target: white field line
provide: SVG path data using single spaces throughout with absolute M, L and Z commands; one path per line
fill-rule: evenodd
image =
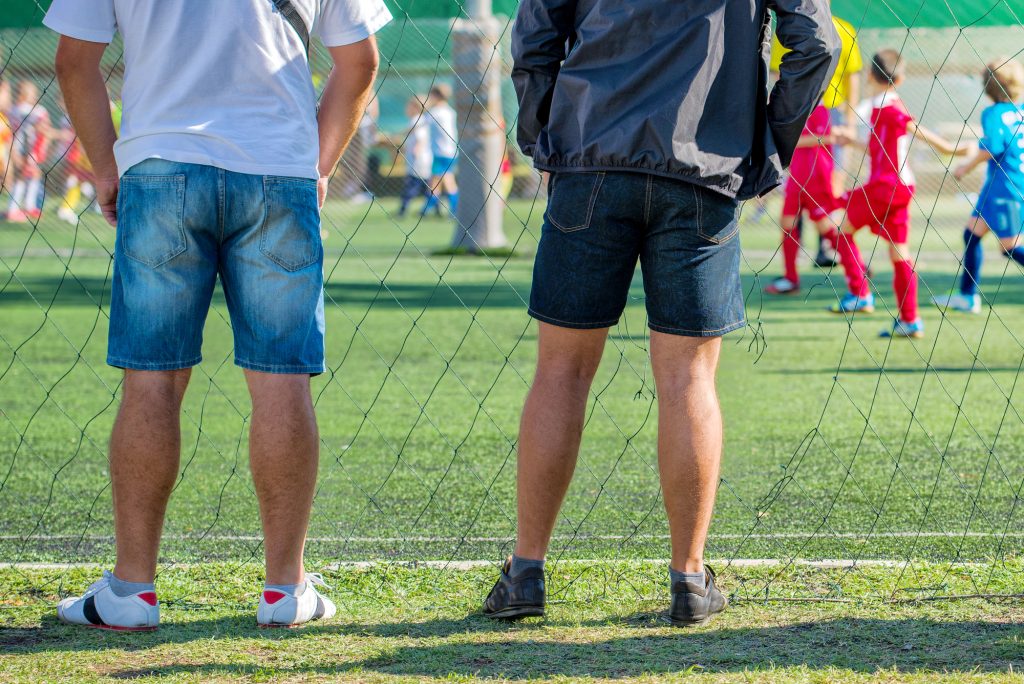
M 792 532 L 788 533 L 739 533 L 709 534 L 709 540 L 761 540 L 821 538 L 826 539 L 942 538 L 1024 538 L 1024 531 L 991 532 L 969 531 L 965 532 L 905 531 L 858 533 L 851 532 L 835 533 Z M 480 543 L 501 543 L 513 541 L 514 537 L 470 537 L 436 536 L 381 537 L 363 536 L 321 536 L 307 538 L 307 543 L 392 543 L 411 542 Z M 21 536 L 20 535 L 0 535 L 0 541 L 17 541 L 21 542 L 73 540 L 114 542 L 113 535 L 80 535 L 70 534 Z M 615 541 L 638 540 L 669 540 L 669 535 L 591 535 L 582 534 L 578 535 L 555 535 L 551 541 Z M 264 537 L 256 535 L 190 535 L 170 534 L 162 536 L 164 541 L 223 541 L 262 542 Z
M 793 565 L 819 569 L 853 569 L 859 566 L 874 567 L 901 567 L 914 562 L 882 559 L 845 560 L 841 559 L 807 560 L 764 559 L 752 558 L 717 562 L 720 567 L 772 567 Z M 463 571 L 484 567 L 498 567 L 500 562 L 493 560 L 472 560 L 450 561 L 439 560 L 367 561 L 339 562 L 326 565 L 323 569 L 334 570 L 400 568 L 412 569 L 423 568 Z M 12 562 L 0 564 L 0 569 L 31 570 L 66 570 L 96 568 L 104 568 L 108 565 L 97 563 L 52 563 Z M 593 566 L 621 564 L 625 561 L 603 560 L 585 560 L 571 559 L 551 563 L 552 567 L 584 565 Z M 203 567 L 204 563 L 167 563 L 161 569 L 185 569 Z M 639 563 L 668 564 L 670 559 L 632 559 L 624 563 L 632 564 Z M 956 562 L 955 567 L 984 567 L 989 564 L 972 562 Z M 921 561 L 929 565 L 942 565 L 943 563 Z

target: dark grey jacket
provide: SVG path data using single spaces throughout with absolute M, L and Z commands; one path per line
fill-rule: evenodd
M 828 0 L 521 0 L 512 35 L 513 79 L 519 99 L 518 142 L 524 154 L 542 170 L 630 170 L 680 178 L 743 200 L 764 193 L 779 184 L 807 119 L 820 98 L 839 60 L 840 42 L 832 23 Z M 779 41 L 791 50 L 782 61 L 780 78 L 768 96 L 768 73 L 772 28 L 769 8 L 776 12 Z

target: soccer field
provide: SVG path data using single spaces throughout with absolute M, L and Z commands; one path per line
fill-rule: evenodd
M 108 651 L 103 636 L 71 634 L 48 617 L 50 600 L 86 585 L 92 569 L 58 570 L 29 564 L 108 564 L 113 552 L 105 447 L 116 408 L 119 372 L 104 365 L 113 232 L 90 212 L 76 230 L 47 216 L 39 226 L 0 224 L 0 562 L 20 564 L 0 571 L 0 642 L 16 650 L 0 659 L 18 679 L 54 657 L 85 679 L 153 675 L 169 681 L 331 677 L 362 681 L 386 677 L 584 677 L 657 681 L 704 671 L 724 680 L 749 674 L 764 681 L 872 678 L 937 680 L 975 664 L 996 676 L 1024 666 L 1020 604 L 967 600 L 892 605 L 882 600 L 973 594 L 1024 594 L 1019 554 L 1024 543 L 1024 431 L 1016 385 L 1024 358 L 1024 276 L 987 243 L 983 315 L 943 317 L 927 300 L 954 287 L 965 204 L 952 199 L 918 209 L 914 224 L 926 338 L 913 342 L 878 339 L 894 308 L 886 247 L 865 233 L 859 237 L 880 299 L 876 314 L 851 319 L 824 311 L 843 288 L 842 273 L 806 269 L 802 296 L 764 299 L 759 289 L 778 272 L 775 199 L 762 219 L 748 202 L 742 228 L 749 328 L 726 337 L 719 382 L 727 433 L 722 482 L 708 550 L 712 564 L 752 558 L 778 565 L 731 564 L 723 580 L 739 606 L 683 644 L 647 617 L 664 593 L 663 565 L 639 561 L 667 557 L 668 546 L 656 472 L 654 403 L 641 283 L 635 279 L 626 316 L 613 332 L 595 385 L 578 469 L 553 543 L 555 611 L 544 627 L 497 629 L 467 616 L 487 590 L 491 567 L 407 569 L 406 561 L 495 561 L 510 551 L 514 533 L 514 446 L 518 417 L 535 361 L 536 328 L 525 313 L 542 203 L 512 202 L 505 229 L 517 252 L 512 257 L 435 256 L 451 237 L 449 221 L 394 217 L 394 202 L 363 205 L 331 203 L 325 211 L 329 372 L 313 381 L 322 439 L 321 476 L 307 545 L 311 571 L 359 561 L 395 561 L 362 569 L 344 566 L 328 573 L 345 604 L 341 625 L 264 638 L 248 627 L 260 570 L 260 531 L 246 457 L 248 401 L 241 373 L 232 363 L 230 327 L 219 293 L 207 325 L 203 357 L 186 398 L 181 476 L 170 507 L 163 551 L 166 621 L 182 623 Z M 865 560 L 857 571 L 811 568 L 795 561 Z M 853 634 L 866 639 L 839 662 L 814 651 L 843 648 Z M 754 603 L 773 597 L 831 603 Z M 979 652 L 957 654 L 968 633 Z M 508 658 L 499 655 L 520 642 L 529 647 Z M 931 643 L 914 642 L 915 629 Z

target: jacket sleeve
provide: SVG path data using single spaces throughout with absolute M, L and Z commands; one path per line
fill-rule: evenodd
M 531 158 L 539 135 L 548 122 L 553 92 L 560 67 L 567 54 L 567 47 L 573 38 L 577 0 L 521 0 L 512 32 L 513 81 L 519 102 L 519 111 L 517 127 L 517 140 L 524 155 Z
M 779 70 L 780 76 L 770 95 L 768 110 L 768 121 L 782 165 L 788 168 L 807 119 L 820 100 L 838 64 L 841 50 L 841 42 L 833 23 L 828 0 L 768 0 L 768 6 L 775 11 L 777 19 L 776 33 L 782 45 L 790 50 L 783 58 Z

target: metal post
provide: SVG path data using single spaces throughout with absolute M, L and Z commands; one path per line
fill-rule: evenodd
M 501 31 L 499 20 L 493 16 L 491 0 L 466 0 L 465 6 L 469 19 L 457 20 L 453 33 L 453 65 L 456 73 L 455 100 L 460 132 L 458 169 L 456 179 L 459 189 L 459 197 L 452 247 L 478 253 L 484 250 L 507 247 L 508 241 L 503 230 L 504 203 L 498 191 L 505 139 L 502 127 L 501 84 L 502 74 L 499 38 Z

